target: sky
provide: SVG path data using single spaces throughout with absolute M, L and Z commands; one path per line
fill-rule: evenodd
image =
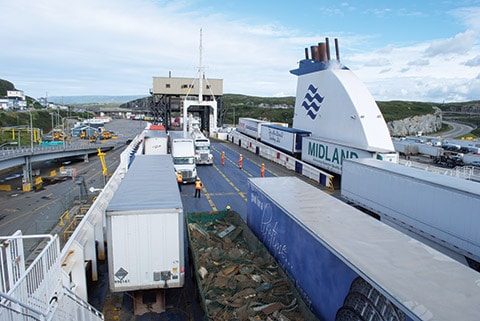
M 223 79 L 224 92 L 265 97 L 295 96 L 297 77 L 290 73 L 305 56 L 304 49 L 329 39 L 334 58 L 333 40 L 338 38 L 340 61 L 362 80 L 377 101 L 403 100 L 441 103 L 480 100 L 480 0 L 430 0 L 380 1 L 376 0 L 348 1 L 301 0 L 295 1 L 245 0 L 239 1 L 221 0 L 78 0 L 0 0 L 0 79 L 8 80 L 30 97 L 97 95 L 149 95 L 153 77 L 189 77 L 197 77 L 200 64 L 200 32 L 202 36 L 202 63 L 207 79 Z

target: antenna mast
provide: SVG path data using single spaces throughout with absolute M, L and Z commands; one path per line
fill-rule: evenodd
M 200 44 L 199 49 L 200 53 L 199 54 L 199 80 L 198 101 L 201 102 L 203 101 L 203 84 L 204 68 L 202 64 L 202 29 L 200 29 Z

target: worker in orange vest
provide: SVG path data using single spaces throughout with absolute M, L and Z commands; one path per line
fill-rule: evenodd
M 223 150 L 222 153 L 221 157 L 222 165 L 225 165 L 225 154 Z
M 243 169 L 243 159 L 242 154 L 240 154 L 238 162 L 238 165 L 240 169 Z
M 202 182 L 201 182 L 199 177 L 197 177 L 195 183 L 195 195 L 194 197 L 196 198 L 198 194 L 198 198 L 200 198 L 201 190 L 203 185 Z
M 181 186 L 183 182 L 183 177 L 181 171 L 177 171 L 177 181 L 180 193 L 182 190 Z
M 263 162 L 261 165 L 260 177 L 261 176 L 263 178 L 265 174 L 265 167 Z

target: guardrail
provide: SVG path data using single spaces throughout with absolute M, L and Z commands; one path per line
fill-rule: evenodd
M 85 142 L 79 143 L 48 146 L 34 146 L 33 148 L 29 147 L 22 147 L 14 148 L 10 147 L 5 149 L 0 149 L 0 161 L 7 159 L 15 158 L 21 156 L 38 155 L 66 151 L 82 150 L 91 149 L 95 149 L 99 147 L 108 147 L 113 146 L 117 143 L 115 141 L 111 141 L 103 143 L 87 143 Z
M 333 190 L 333 175 L 293 157 L 293 156 L 282 152 L 258 141 L 248 136 L 242 134 L 235 130 L 229 133 L 227 137 L 227 140 L 260 156 L 271 161 L 281 165 L 302 175 L 312 180 Z
M 87 302 L 88 299 L 86 284 L 87 284 L 84 262 L 90 261 L 92 266 L 92 280 L 96 281 L 98 278 L 97 259 L 105 260 L 105 210 L 120 184 L 127 171 L 130 164 L 139 145 L 144 139 L 144 132 L 134 139 L 130 145 L 124 150 L 120 156 L 120 164 L 110 178 L 105 186 L 95 200 L 86 213 L 82 213 L 84 216 L 62 249 L 60 255 L 63 271 L 69 275 L 71 284 L 64 284 L 71 289 L 78 296 Z

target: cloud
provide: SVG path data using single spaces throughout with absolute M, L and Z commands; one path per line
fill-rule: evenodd
M 459 92 L 457 96 L 474 96 L 477 87 L 473 82 L 479 74 L 476 68 L 480 63 L 480 53 L 477 33 L 480 29 L 480 8 L 458 9 L 450 13 L 466 28 L 447 38 L 421 42 L 393 43 L 394 38 L 381 42 L 383 30 L 375 29 L 374 33 L 348 29 L 346 23 L 338 24 L 338 20 L 353 16 L 351 11 L 356 11 L 355 19 L 361 19 L 363 9 L 345 1 L 329 12 L 326 8 L 317 8 L 326 20 L 317 20 L 328 25 L 331 30 L 316 31 L 311 28 L 304 30 L 301 24 L 290 25 L 273 15 L 266 16 L 233 14 L 210 7 L 215 4 L 193 0 L 85 0 L 76 2 L 61 0 L 17 0 L 2 2 L 2 18 L 0 22 L 0 36 L 9 49 L 0 51 L 1 78 L 11 80 L 20 89 L 26 90 L 27 95 L 38 97 L 45 94 L 60 96 L 84 94 L 104 94 L 108 95 L 149 93 L 153 76 L 167 76 L 171 70 L 173 77 L 196 77 L 199 65 L 199 40 L 201 27 L 203 31 L 203 48 L 202 63 L 206 66 L 206 77 L 224 79 L 224 92 L 262 96 L 295 95 L 297 77 L 289 73 L 304 56 L 304 48 L 322 42 L 327 35 L 331 40 L 330 47 L 334 57 L 333 37 L 340 39 L 340 59 L 366 84 L 376 99 L 397 99 L 434 100 L 436 93 L 443 100 L 446 94 L 443 90 L 456 91 L 456 86 L 472 92 Z M 381 16 L 405 15 L 414 16 L 422 14 L 413 10 L 388 8 L 374 11 Z M 416 81 L 428 77 L 430 85 Z M 328 20 L 333 13 L 336 24 Z M 363 20 L 355 20 L 353 28 Z
M 407 63 L 407 65 L 412 66 L 426 66 L 430 63 L 428 59 L 416 59 L 418 60 L 411 61 Z
M 477 55 L 477 56 L 471 59 L 467 60 L 464 64 L 465 66 L 469 66 L 473 67 L 480 66 L 480 55 Z
M 452 38 L 440 40 L 436 40 L 431 43 L 429 47 L 425 51 L 425 56 L 431 57 L 439 55 L 460 54 L 464 54 L 470 50 L 471 50 L 476 40 L 477 35 L 473 30 L 468 30 L 464 32 L 456 35 Z

